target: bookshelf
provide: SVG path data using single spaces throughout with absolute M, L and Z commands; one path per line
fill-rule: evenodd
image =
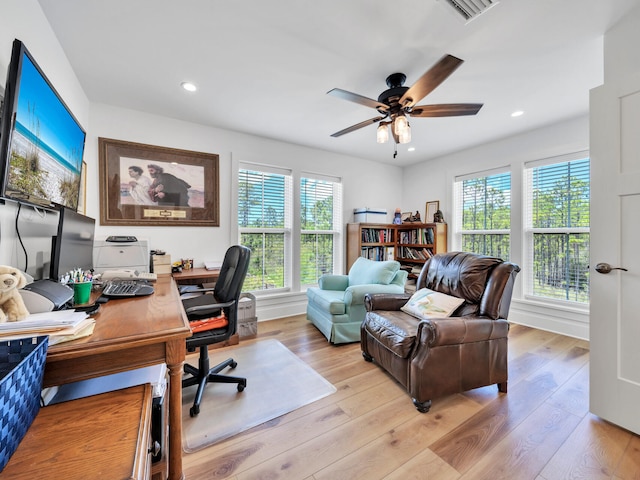
M 414 276 L 416 271 L 419 272 L 426 260 L 433 254 L 447 251 L 447 223 L 406 223 L 398 225 L 394 224 L 349 223 L 347 227 L 347 272 L 360 255 L 373 260 L 395 260 L 400 262 L 406 270 L 411 269 L 410 277 Z
M 395 259 L 396 229 L 397 225 L 387 224 L 351 223 L 347 225 L 347 271 L 349 270 L 357 258 L 361 256 L 373 260 L 378 261 Z

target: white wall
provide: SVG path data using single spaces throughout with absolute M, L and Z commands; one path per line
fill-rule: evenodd
M 449 249 L 456 248 L 452 245 L 453 183 L 456 176 L 507 166 L 511 172 L 513 193 L 521 191 L 524 162 L 547 158 L 588 150 L 589 140 L 589 116 L 583 116 L 446 156 L 405 169 L 403 180 L 403 204 L 424 210 L 426 201 L 439 200 L 445 219 L 449 224 Z M 525 300 L 522 289 L 522 271 L 516 283 L 509 320 L 527 325 L 581 338 L 588 338 L 588 310 L 567 308 L 547 302 Z M 522 256 L 522 220 L 517 213 L 521 211 L 522 197 L 512 195 L 512 220 L 511 261 L 523 267 L 525 262 Z
M 621 78 L 640 71 L 640 57 L 637 46 L 640 39 L 640 5 L 630 12 L 616 25 L 607 32 L 604 38 L 604 79 L 605 83 L 614 78 Z

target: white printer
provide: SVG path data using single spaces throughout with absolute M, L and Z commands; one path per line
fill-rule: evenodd
M 102 273 L 107 270 L 117 270 L 121 269 L 132 270 L 136 270 L 140 272 L 149 272 L 150 258 L 148 244 L 147 240 L 139 240 L 135 237 L 131 236 L 110 236 L 103 240 L 94 240 L 93 263 L 95 273 Z

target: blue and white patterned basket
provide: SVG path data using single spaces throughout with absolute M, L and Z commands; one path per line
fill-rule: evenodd
M 40 401 L 45 363 L 48 346 L 48 336 L 18 339 L 0 342 L 0 473 L 4 468 L 31 425 L 40 408 Z

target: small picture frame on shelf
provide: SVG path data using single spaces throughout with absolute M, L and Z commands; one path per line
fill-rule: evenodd
M 425 222 L 430 223 L 435 221 L 434 216 L 439 209 L 439 201 L 428 201 L 430 202 L 426 202 L 425 217 Z

